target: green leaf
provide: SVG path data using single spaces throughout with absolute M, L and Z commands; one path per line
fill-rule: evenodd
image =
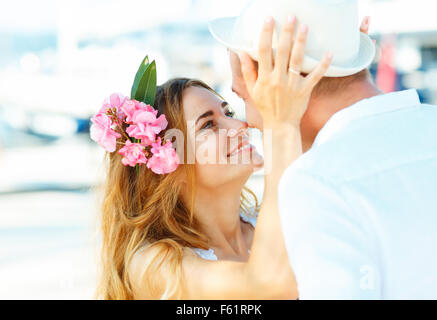
M 146 56 L 141 63 L 139 68 L 136 74 L 133 85 L 131 91 L 131 99 L 134 99 L 136 92 L 138 89 L 139 84 L 142 77 L 149 66 L 150 65 L 149 62 L 148 56 Z
M 157 80 L 156 71 L 156 64 L 154 60 L 152 63 L 148 64 L 147 56 L 141 65 L 137 73 L 131 93 L 131 98 L 145 103 L 153 106 L 154 101 L 156 92 L 156 84 Z
M 156 64 L 154 60 L 147 68 L 142 77 L 139 84 L 138 89 L 135 96 L 137 101 L 141 101 L 152 106 L 153 106 L 155 98 L 157 77 L 156 74 Z

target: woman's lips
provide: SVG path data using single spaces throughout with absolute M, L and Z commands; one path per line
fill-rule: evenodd
M 227 157 L 229 157 L 242 151 L 246 149 L 252 149 L 253 147 L 254 146 L 250 145 L 248 140 L 245 140 L 242 142 L 230 152 L 228 153 Z

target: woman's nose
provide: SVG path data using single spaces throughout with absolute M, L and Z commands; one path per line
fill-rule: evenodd
M 248 130 L 249 126 L 247 122 L 239 120 L 236 120 L 234 125 L 233 127 L 228 129 L 227 136 L 231 138 L 235 137 L 239 135 L 248 135 Z

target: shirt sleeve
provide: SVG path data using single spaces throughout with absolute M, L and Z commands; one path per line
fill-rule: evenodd
M 373 239 L 369 234 L 369 225 L 357 209 L 350 207 L 341 192 L 341 188 L 312 175 L 298 170 L 293 170 L 289 168 L 281 179 L 279 187 L 279 206 L 282 228 L 291 265 L 296 275 L 300 299 L 381 299 L 380 271 Z

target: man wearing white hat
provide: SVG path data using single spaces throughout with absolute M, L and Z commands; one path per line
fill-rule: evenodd
M 305 23 L 309 28 L 304 60 L 299 69 L 290 64 L 290 72 L 299 76 L 311 73 L 328 50 L 333 53 L 333 60 L 324 77 L 314 89 L 300 125 L 303 151 L 308 151 L 289 167 L 282 177 L 279 189 L 279 205 L 282 228 L 291 265 L 295 273 L 301 299 L 437 299 L 437 233 L 434 228 L 437 224 L 437 107 L 420 103 L 416 90 L 382 94 L 370 79 L 367 69 L 375 55 L 374 45 L 367 35 L 358 31 L 358 5 L 356 0 L 255 0 L 250 2 L 238 17 L 217 19 L 211 22 L 210 29 L 215 38 L 235 53 L 247 53 L 255 60 L 259 59 L 257 48 L 264 19 L 269 16 L 274 17 L 273 51 L 277 48 L 279 29 L 290 14 L 295 15 L 300 23 Z M 262 120 L 257 112 L 245 83 L 241 82 L 238 57 L 231 53 L 231 64 L 233 68 L 233 88 L 246 102 L 247 120 L 250 125 L 262 129 Z M 250 70 L 247 59 L 243 59 L 243 72 L 246 76 Z

